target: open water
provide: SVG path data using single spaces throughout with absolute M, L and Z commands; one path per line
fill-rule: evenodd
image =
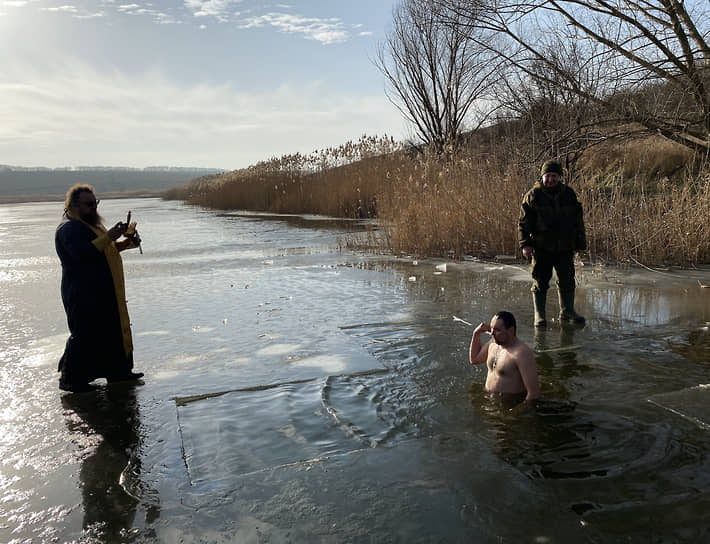
M 710 291 L 709 270 L 623 272 L 588 265 L 580 271 L 576 306 L 589 320 L 583 329 L 553 323 L 545 332 L 534 333 L 528 273 L 523 266 L 480 262 L 453 263 L 364 255 L 342 249 L 344 237 L 365 228 L 361 223 L 319 218 L 216 212 L 153 199 L 101 201 L 100 212 L 111 225 L 132 211 L 142 237 L 144 253 L 123 252 L 128 302 L 134 336 L 136 369 L 147 373 L 143 386 L 104 386 L 96 393 L 68 394 L 58 391 L 56 367 L 68 333 L 59 293 L 60 268 L 52 242 L 62 203 L 0 205 L 0 542 L 158 542 L 173 543 L 270 542 L 474 542 L 478 543 L 707 542 L 710 537 Z M 518 316 L 518 335 L 535 350 L 543 397 L 537 409 L 519 412 L 483 391 L 485 369 L 467 364 L 471 328 L 452 316 L 478 324 L 503 308 Z M 548 313 L 558 308 L 551 288 Z

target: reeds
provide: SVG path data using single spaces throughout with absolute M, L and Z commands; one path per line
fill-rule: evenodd
M 385 189 L 380 174 L 392 168 L 391 163 L 397 160 L 399 145 L 390 138 L 364 136 L 356 142 L 348 142 L 340 146 L 316 151 L 306 155 L 298 153 L 270 159 L 244 169 L 231 172 L 224 175 L 199 178 L 188 185 L 166 193 L 165 198 L 182 199 L 190 203 L 220 209 L 244 209 L 282 213 L 305 213 L 344 217 L 375 217 L 377 204 L 377 196 Z
M 598 259 L 609 262 L 628 262 L 648 265 L 679 265 L 684 266 L 710 263 L 710 177 L 705 174 L 679 182 L 672 182 L 667 179 L 661 180 L 650 188 L 641 183 L 631 184 L 632 190 L 620 184 L 602 191 L 592 182 L 587 182 L 580 190 L 580 199 L 585 203 L 585 217 L 590 255 Z
M 514 167 L 504 167 L 489 158 L 485 160 L 460 159 L 441 162 L 435 157 L 421 156 L 411 160 L 390 178 L 394 189 L 381 199 L 378 211 L 385 227 L 389 250 L 417 255 L 459 258 L 466 255 L 493 256 L 500 254 L 515 255 L 517 246 L 517 224 L 520 200 L 531 183 Z
M 467 255 L 489 258 L 499 255 L 518 255 L 517 227 L 521 198 L 536 180 L 538 165 L 523 165 L 509 158 L 504 145 L 498 155 L 489 145 L 484 151 L 469 148 L 454 158 L 442 159 L 432 154 L 408 151 L 389 138 L 363 137 L 359 141 L 305 155 L 297 154 L 269 160 L 225 175 L 202 178 L 172 192 L 170 197 L 217 209 L 244 209 L 288 213 L 305 213 L 344 217 L 379 218 L 379 228 L 367 234 L 366 243 L 377 250 L 421 256 L 460 258 Z M 588 158 L 570 181 L 584 207 L 588 246 L 587 259 L 594 262 L 684 266 L 710 263 L 710 175 L 685 172 L 675 179 L 651 174 L 637 155 L 620 155 L 615 171 Z M 644 150 L 644 155 L 653 159 L 656 173 L 665 171 L 659 167 L 659 154 L 665 152 L 662 145 L 656 151 Z M 667 156 L 677 165 L 678 155 L 675 151 Z M 633 162 L 633 176 L 624 170 Z

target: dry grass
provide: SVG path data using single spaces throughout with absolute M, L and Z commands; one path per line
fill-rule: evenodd
M 683 184 L 662 180 L 651 190 L 647 190 L 640 181 L 632 191 L 616 187 L 602 192 L 592 183 L 588 183 L 578 191 L 585 206 L 585 217 L 590 254 L 597 259 L 609 262 L 621 262 L 628 261 L 649 265 L 690 265 L 710 263 L 710 177 L 706 175 L 687 179 Z
M 398 160 L 399 145 L 387 137 L 363 137 L 359 141 L 346 143 L 338 147 L 319 150 L 307 155 L 299 154 L 287 155 L 258 163 L 245 169 L 237 170 L 221 176 L 207 176 L 166 194 L 166 198 L 184 199 L 189 203 L 220 209 L 244 209 L 282 213 L 305 213 L 344 217 L 373 217 L 376 212 L 378 195 L 384 190 L 380 174 L 393 168 L 392 163 Z
M 517 224 L 521 197 L 535 183 L 537 168 L 522 164 L 510 155 L 511 146 L 501 146 L 499 156 L 488 145 L 484 153 L 471 148 L 457 159 L 443 161 L 431 156 L 407 153 L 389 138 L 363 138 L 359 141 L 305 155 L 289 155 L 221 176 L 205 177 L 173 192 L 172 197 L 219 209 L 245 209 L 289 213 L 309 213 L 345 217 L 379 217 L 381 228 L 368 234 L 366 242 L 381 250 L 420 256 L 444 257 L 518 255 Z M 710 174 L 691 173 L 691 163 L 685 151 L 658 138 L 592 152 L 579 161 L 576 176 L 570 183 L 584 205 L 590 261 L 594 262 L 692 265 L 710 263 Z
M 418 255 L 460 257 L 465 255 L 490 256 L 501 254 L 515 255 L 517 246 L 517 223 L 520 200 L 530 184 L 514 167 L 510 168 L 487 161 L 460 160 L 441 163 L 432 158 L 413 159 L 391 177 L 395 190 L 380 200 L 379 215 L 384 220 L 387 249 Z
M 677 178 L 693 168 L 692 151 L 658 135 L 645 138 L 630 138 L 619 141 L 611 140 L 593 147 L 581 156 L 577 166 L 581 175 L 594 178 L 598 185 L 614 186 L 622 183 L 626 186 L 640 182 L 647 185 L 666 178 Z

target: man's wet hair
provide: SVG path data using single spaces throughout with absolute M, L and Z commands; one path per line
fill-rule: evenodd
M 504 326 L 508 329 L 512 327 L 517 331 L 517 325 L 516 320 L 514 316 L 511 312 L 505 311 L 501 311 L 496 313 L 494 317 L 503 321 Z
M 72 205 L 76 205 L 78 204 L 81 193 L 86 192 L 90 193 L 95 194 L 94 187 L 88 184 L 77 183 L 70 187 L 65 196 L 64 211 L 66 212 Z

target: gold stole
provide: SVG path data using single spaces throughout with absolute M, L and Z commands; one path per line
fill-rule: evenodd
M 113 240 L 108 236 L 106 228 L 101 224 L 94 226 L 84 221 L 67 210 L 66 215 L 70 218 L 82 222 L 94 232 L 97 236 L 92 242 L 95 247 L 105 255 L 112 277 L 118 309 L 123 340 L 123 346 L 126 355 L 130 355 L 133 351 L 132 337 L 131 333 L 129 315 L 128 315 L 125 292 L 124 274 L 121 256 Z

